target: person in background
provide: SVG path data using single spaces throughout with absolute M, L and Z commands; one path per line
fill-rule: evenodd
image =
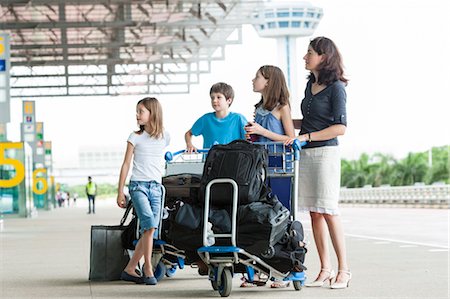
M 152 97 L 148 97 L 138 101 L 136 109 L 136 116 L 139 130 L 131 133 L 127 141 L 127 146 L 123 164 L 120 171 L 120 177 L 118 187 L 117 205 L 122 208 L 126 208 L 126 200 L 124 192 L 125 183 L 129 170 L 131 162 L 133 162 L 132 174 L 128 188 L 133 205 L 140 223 L 140 232 L 141 236 L 136 246 L 134 254 L 121 274 L 121 279 L 139 284 L 156 285 L 157 281 L 154 275 L 151 262 L 153 243 L 153 237 L 159 224 L 163 191 L 161 183 L 164 172 L 164 150 L 170 141 L 169 133 L 164 130 L 163 123 L 163 114 L 161 105 L 157 99 Z M 138 276 L 135 271 L 139 261 L 144 256 L 143 277 Z
M 73 195 L 73 205 L 76 206 L 76 201 L 78 197 L 78 193 L 75 192 Z
M 302 141 L 307 141 L 300 154 L 299 195 L 300 208 L 310 213 L 313 234 L 320 261 L 320 271 L 314 281 L 306 283 L 306 287 L 321 287 L 328 281 L 332 289 L 338 289 L 347 288 L 352 277 L 347 263 L 346 248 L 342 224 L 340 219 L 338 206 L 340 187 L 340 156 L 337 137 L 345 133 L 347 124 L 346 101 L 345 87 L 348 81 L 344 76 L 342 58 L 334 42 L 326 37 L 317 37 L 312 40 L 304 57 L 306 69 L 310 71 L 304 97 L 301 104 L 301 111 L 303 116 L 300 133 L 296 138 Z M 338 263 L 338 271 L 336 275 L 331 265 L 328 243 L 328 234 L 329 232 Z M 291 144 L 294 139 L 290 139 L 286 144 Z
M 90 176 L 88 176 L 88 182 L 86 185 L 85 190 L 88 200 L 89 205 L 88 214 L 95 214 L 95 198 L 97 194 L 97 185 L 92 181 L 92 177 Z
M 233 102 L 234 96 L 233 88 L 229 85 L 222 82 L 212 85 L 210 92 L 211 104 L 214 111 L 209 113 L 205 114 L 196 121 L 190 130 L 185 133 L 186 151 L 190 153 L 195 151 L 196 149 L 192 143 L 192 136 L 197 136 L 202 135 L 203 139 L 203 148 L 210 148 L 216 144 L 226 144 L 234 140 L 241 139 L 245 139 L 245 132 L 244 127 L 248 121 L 246 119 L 242 114 L 231 112 L 230 113 L 229 108 Z

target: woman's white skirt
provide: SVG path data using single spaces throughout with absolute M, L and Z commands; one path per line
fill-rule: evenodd
M 309 211 L 327 214 L 336 215 L 340 214 L 338 206 L 340 187 L 341 168 L 340 151 L 338 146 L 325 146 L 316 148 L 302 149 L 300 153 L 299 186 L 299 207 L 301 211 Z

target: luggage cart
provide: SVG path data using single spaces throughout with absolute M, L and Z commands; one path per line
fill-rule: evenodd
M 192 153 L 186 153 L 185 149 L 172 153 L 167 151 L 165 155 L 166 165 L 166 176 L 185 173 L 200 174 L 200 176 L 203 172 L 203 168 L 205 157 L 205 155 L 208 151 L 208 149 L 198 149 L 197 151 Z
M 292 281 L 296 291 L 300 290 L 306 280 L 306 276 L 304 272 L 292 272 L 282 273 L 257 256 L 250 253 L 241 248 L 237 247 L 236 238 L 238 199 L 238 185 L 234 180 L 227 178 L 220 178 L 210 181 L 206 187 L 205 196 L 203 230 L 203 247 L 198 249 L 198 253 L 201 258 L 209 268 L 209 273 L 208 277 L 214 290 L 218 291 L 222 297 L 226 297 L 230 295 L 232 287 L 232 278 L 235 273 L 242 273 L 247 274 L 249 281 L 253 281 L 255 273 L 258 272 L 266 275 L 272 280 Z M 297 188 L 298 182 L 300 151 L 302 144 L 296 139 L 291 147 L 286 147 L 281 143 L 269 143 L 263 144 L 274 162 L 269 162 L 269 170 L 268 177 L 288 177 L 291 181 L 291 194 L 290 198 L 291 206 L 291 216 L 293 220 L 297 220 L 298 192 Z M 230 233 L 218 234 L 212 232 L 208 230 L 208 221 L 210 209 L 210 196 L 211 186 L 215 184 L 224 184 L 224 183 L 232 185 L 233 189 L 231 217 L 232 224 Z M 229 238 L 231 241 L 231 246 L 208 246 L 210 238 Z M 241 264 L 245 267 L 236 267 Z M 238 268 L 245 269 L 240 271 Z

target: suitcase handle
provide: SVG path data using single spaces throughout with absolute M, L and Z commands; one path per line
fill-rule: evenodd
M 133 207 L 132 201 L 130 199 L 127 204 L 126 209 L 122 218 L 120 221 L 120 226 L 123 226 L 130 212 Z

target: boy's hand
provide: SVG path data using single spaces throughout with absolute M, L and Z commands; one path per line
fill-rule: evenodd
M 187 144 L 186 148 L 186 152 L 189 153 L 197 152 L 197 149 L 191 144 Z

